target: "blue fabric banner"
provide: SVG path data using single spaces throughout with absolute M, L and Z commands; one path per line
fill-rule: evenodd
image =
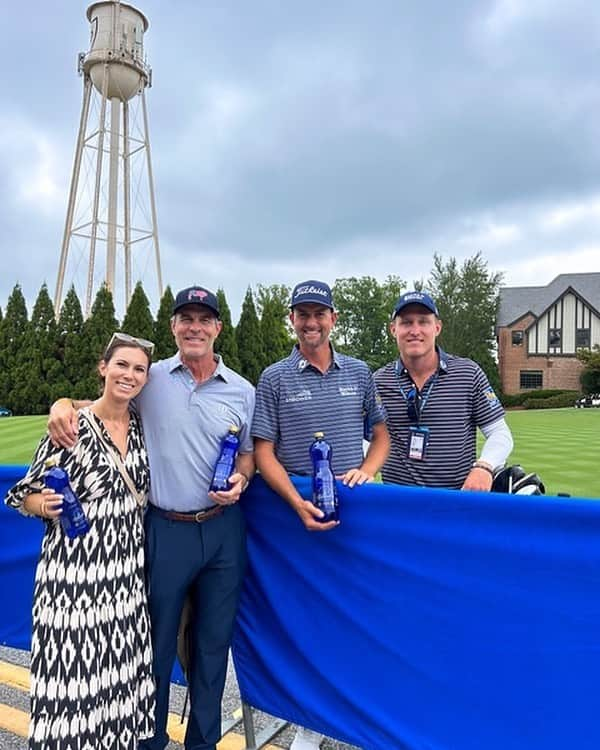
M 242 697 L 255 707 L 370 750 L 534 750 L 597 749 L 599 745 L 600 667 L 600 503 L 596 500 L 478 494 L 372 485 L 350 490 L 340 487 L 341 526 L 329 533 L 307 533 L 293 511 L 257 478 L 244 497 L 250 560 L 234 641 L 234 656 Z M 33 578 L 43 525 L 0 506 L 0 644 L 29 648 Z M 0 496 L 24 473 L 25 467 L 0 467 Z M 310 481 L 297 478 L 297 487 L 308 498 Z
M 594 500 L 498 495 L 372 485 L 351 490 L 340 488 L 341 526 L 328 533 L 306 533 L 295 513 L 258 479 L 243 499 L 248 528 L 250 564 L 234 641 L 234 658 L 243 699 L 260 709 L 370 750 L 495 750 L 596 750 L 600 745 L 600 596 L 600 502 Z M 309 480 L 295 480 L 304 497 L 309 497 Z
M 4 498 L 9 488 L 25 475 L 27 466 L 0 466 L 0 639 L 0 645 L 29 650 L 31 641 L 32 615 L 32 600 L 35 570 L 39 556 L 44 527 L 42 520 L 25 517 L 4 505 Z

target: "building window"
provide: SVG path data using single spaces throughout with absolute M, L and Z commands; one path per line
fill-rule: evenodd
M 561 328 L 551 328 L 549 332 L 549 347 L 561 347 Z
M 522 370 L 520 373 L 520 388 L 524 390 L 527 389 L 540 389 L 543 385 L 543 375 L 542 371 L 532 371 Z
M 576 337 L 575 341 L 576 345 L 576 348 L 590 348 L 590 328 L 577 328 L 576 331 Z
M 521 330 L 513 330 L 512 333 L 512 344 L 515 345 L 522 345 L 524 340 L 524 332 Z

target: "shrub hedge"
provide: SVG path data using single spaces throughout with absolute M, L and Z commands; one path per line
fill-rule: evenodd
M 541 390 L 529 391 L 517 394 L 502 394 L 500 398 L 503 405 L 507 408 L 519 406 L 526 408 L 558 408 L 553 406 L 538 406 L 533 402 L 544 401 L 550 398 L 561 397 L 564 395 L 568 403 L 563 404 L 570 407 L 576 399 L 581 395 L 578 391 L 574 391 L 558 389 L 539 389 Z M 533 405 L 525 405 L 529 403 Z

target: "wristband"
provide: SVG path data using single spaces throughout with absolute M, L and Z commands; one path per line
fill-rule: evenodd
M 472 468 L 481 469 L 489 473 L 494 478 L 494 473 L 493 469 L 490 464 L 481 460 L 477 460 L 473 463 Z
M 240 471 L 237 471 L 237 473 L 241 475 L 246 481 L 246 485 L 242 488 L 242 492 L 246 490 L 250 483 L 250 479 L 247 475 Z

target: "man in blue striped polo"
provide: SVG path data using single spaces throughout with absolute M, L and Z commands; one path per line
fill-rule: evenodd
M 386 411 L 391 440 L 391 451 L 382 471 L 383 482 L 482 491 L 490 491 L 495 469 L 503 466 L 513 446 L 512 436 L 504 418 L 504 410 L 481 368 L 472 360 L 447 354 L 435 343 L 443 327 L 434 299 L 422 292 L 414 291 L 400 295 L 393 312 L 390 329 L 396 341 L 400 357 L 376 372 L 374 378 Z M 476 437 L 478 427 L 486 438 L 480 457 L 476 460 Z
M 292 293 L 290 319 L 298 340 L 289 356 L 267 368 L 262 374 L 257 387 L 252 432 L 255 442 L 255 460 L 263 478 L 296 512 L 308 531 L 327 531 L 336 525 L 335 521 L 325 523 L 318 520 L 324 514 L 311 503 L 302 498 L 290 479 L 289 474 L 310 475 L 312 470 L 309 448 L 317 431 L 322 431 L 332 447 L 334 473 L 349 487 L 372 481 L 389 452 L 389 440 L 384 414 L 369 367 L 362 361 L 336 352 L 330 342 L 330 335 L 337 319 L 330 287 L 322 281 L 310 280 L 296 285 Z M 322 738 L 321 734 L 299 727 L 290 750 L 318 750 Z M 363 449 L 364 421 L 366 415 L 372 428 L 372 438 L 365 457 Z

